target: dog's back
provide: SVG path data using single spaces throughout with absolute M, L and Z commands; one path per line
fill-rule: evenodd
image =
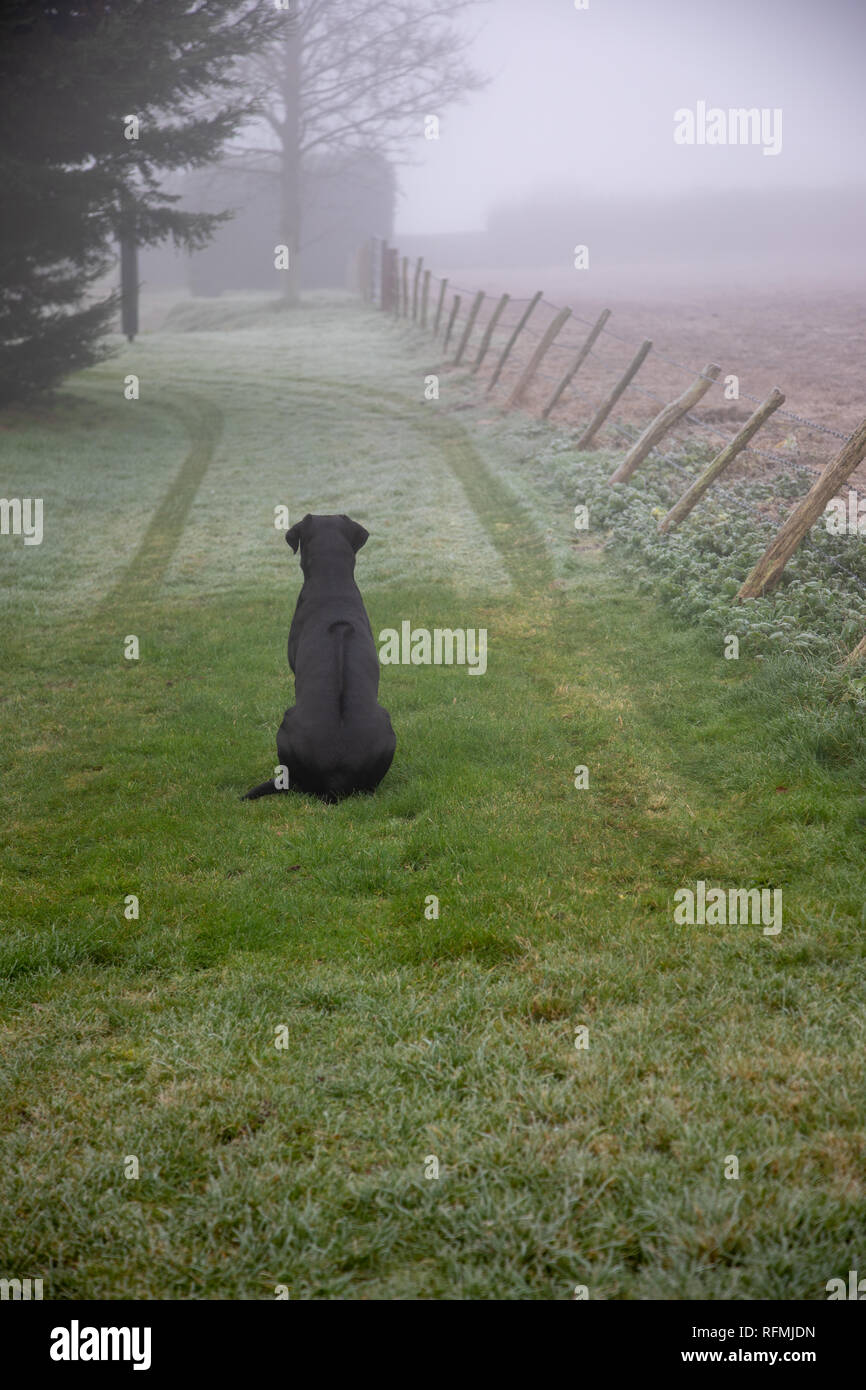
M 368 537 L 365 529 L 344 516 L 307 516 L 287 533 L 287 540 L 294 550 L 301 546 L 301 564 L 305 576 L 290 630 L 288 648 L 289 664 L 295 675 L 296 704 L 287 710 L 277 735 L 278 761 L 288 770 L 289 786 L 334 801 L 358 791 L 374 791 L 390 767 L 397 741 L 387 712 L 378 703 L 379 661 L 368 616 L 354 578 L 355 554 Z M 247 794 L 250 799 L 283 789 L 275 783 L 264 783 Z

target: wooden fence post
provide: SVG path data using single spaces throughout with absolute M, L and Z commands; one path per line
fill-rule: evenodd
M 396 273 L 397 259 L 397 253 L 395 248 L 389 247 L 383 273 L 387 286 L 387 310 L 393 313 L 397 312 L 398 294 L 398 282 Z
M 368 291 L 367 296 L 369 302 L 374 303 L 375 275 L 375 263 L 376 245 L 375 238 L 371 236 L 369 240 L 368 249 L 367 265 L 368 279 Z
M 688 515 L 714 482 L 743 450 L 767 418 L 784 403 L 786 397 L 777 387 L 770 394 L 752 415 L 736 435 L 713 460 L 707 468 L 687 489 L 659 524 L 659 533 L 665 533 L 678 524 Z
M 365 242 L 364 251 L 364 269 L 365 273 L 364 292 L 364 296 L 367 302 L 372 302 L 374 242 L 372 237 Z
M 574 362 L 562 378 L 542 413 L 542 417 L 547 419 L 565 390 L 570 384 L 583 364 L 603 329 L 610 315 L 611 311 L 605 308 L 590 331 Z
M 582 433 L 575 447 L 580 448 L 588 448 L 598 431 L 606 421 L 615 406 L 636 375 L 652 348 L 652 340 L 644 340 L 625 372 L 599 407 L 591 420 Z
M 571 315 L 571 309 L 566 307 L 560 310 L 545 331 L 529 362 L 507 402 L 508 408 L 516 407 L 522 399 L 537 371 L 544 357 L 564 324 Z
M 472 370 L 473 374 L 477 373 L 487 353 L 493 333 L 500 317 L 511 297 L 507 293 L 502 295 L 486 327 Z
M 713 384 L 722 369 L 718 364 L 710 363 L 705 366 L 702 372 L 682 395 L 663 408 L 630 449 L 625 458 L 608 481 L 612 483 L 628 481 L 636 469 L 665 434 L 703 397 Z
M 385 312 L 390 306 L 390 289 L 389 272 L 390 264 L 388 240 L 383 239 L 381 245 L 380 292 L 380 307 Z
M 429 293 L 430 277 L 431 273 L 429 269 L 425 269 L 423 276 L 423 283 L 421 299 L 421 313 L 420 322 L 422 329 L 426 329 L 427 321 L 428 303 Z
M 866 419 L 864 419 L 839 452 L 818 477 L 809 492 L 794 509 L 747 578 L 738 593 L 738 600 L 760 596 L 776 586 L 787 562 L 808 531 L 824 511 L 827 503 L 866 455 Z
M 461 361 L 482 304 L 485 297 L 483 290 L 476 294 L 454 361 L 454 365 L 459 365 Z
M 423 258 L 419 257 L 417 260 L 413 283 L 412 306 L 412 315 L 413 321 L 417 321 L 418 314 L 419 284 L 423 263 Z
M 399 317 L 400 309 L 399 255 L 396 248 L 392 248 L 389 253 L 389 283 L 390 303 L 395 317 Z
M 368 280 L 367 259 L 369 252 L 368 242 L 364 241 L 360 246 L 358 252 L 358 285 L 362 301 L 366 302 L 368 295 Z
M 370 259 L 369 264 L 370 274 L 369 297 L 371 304 L 375 305 L 378 300 L 380 272 L 380 262 L 378 244 L 380 239 L 373 235 L 370 239 Z
M 460 295 L 455 294 L 454 296 L 450 315 L 445 336 L 443 348 L 443 356 L 447 353 L 447 349 L 450 338 L 456 317 L 458 313 L 461 301 Z
M 866 636 L 864 636 L 853 650 L 847 656 L 843 664 L 847 665 L 860 660 L 866 657 Z
M 402 316 L 407 318 L 408 314 L 409 297 L 408 280 L 408 257 L 404 256 L 402 259 Z
M 433 330 L 433 337 L 438 335 L 443 308 L 445 296 L 448 284 L 448 278 L 444 278 L 441 283 L 439 295 Z
M 532 298 L 513 331 L 498 361 L 492 377 L 486 389 L 487 394 L 495 387 L 504 366 L 515 344 L 520 333 L 524 327 L 533 311 L 542 297 L 542 291 L 538 291 Z

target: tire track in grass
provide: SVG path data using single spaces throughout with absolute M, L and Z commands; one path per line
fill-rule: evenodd
M 187 394 L 179 398 L 165 400 L 166 407 L 179 417 L 192 443 L 181 467 L 168 491 L 154 513 L 129 564 L 121 577 L 101 602 L 98 611 L 100 615 L 118 605 L 144 601 L 154 596 L 178 545 L 197 493 L 212 461 L 215 448 L 222 434 L 224 420 L 221 410 L 205 398 Z
M 508 486 L 487 467 L 465 427 L 443 412 L 428 411 L 422 419 L 407 398 L 378 391 L 373 396 L 367 387 L 317 377 L 293 379 L 292 386 L 305 386 L 304 399 L 315 399 L 316 387 L 321 389 L 322 399 L 333 403 L 334 393 L 355 398 L 358 407 L 368 413 L 397 418 L 421 434 L 427 446 L 441 458 L 458 482 L 482 528 L 501 559 L 517 592 L 525 597 L 549 589 L 555 576 L 543 537 L 532 517 Z
M 525 596 L 549 588 L 554 576 L 542 535 L 532 518 L 505 483 L 488 469 L 464 427 L 442 413 L 422 417 L 407 398 L 378 391 L 373 395 L 365 385 L 318 377 L 297 377 L 291 383 L 304 401 L 334 402 L 335 395 L 350 399 L 354 409 L 388 420 L 397 419 L 422 435 L 425 446 L 445 464 L 460 486 L 487 537 L 500 558 L 517 592 Z M 224 413 L 208 399 L 185 391 L 181 398 L 164 402 L 179 418 L 193 443 L 176 477 L 152 517 L 127 568 L 97 608 L 100 616 L 120 604 L 138 603 L 154 597 L 178 546 L 196 495 L 207 472 L 223 430 Z M 207 379 L 197 378 L 198 384 L 208 389 Z
M 292 377 L 291 389 L 298 392 L 298 406 L 319 401 L 333 407 L 336 397 L 350 400 L 355 410 L 387 420 L 397 419 L 420 434 L 427 449 L 441 459 L 460 485 L 478 521 L 501 560 L 517 592 L 525 597 L 550 589 L 555 575 L 544 539 L 534 519 L 504 481 L 497 477 L 487 466 L 475 446 L 467 429 L 445 412 L 419 408 L 407 397 L 372 389 L 365 383 L 317 377 Z M 200 384 L 219 389 L 219 383 L 200 379 Z
M 463 489 L 480 523 L 499 554 L 514 584 L 517 594 L 524 600 L 550 589 L 554 578 L 553 568 L 543 536 L 529 513 L 505 482 L 490 471 L 473 444 L 467 430 L 444 415 L 435 421 L 444 443 L 443 454 L 446 462 Z

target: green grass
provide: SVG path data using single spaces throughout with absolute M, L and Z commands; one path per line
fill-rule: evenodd
M 864 1266 L 864 745 L 861 715 L 795 655 L 725 662 L 715 629 L 685 626 L 574 535 L 567 479 L 539 461 L 556 432 L 478 405 L 467 382 L 443 374 L 440 403 L 423 402 L 423 375 L 437 366 L 429 344 L 352 302 L 326 296 L 289 315 L 252 301 L 185 305 L 113 362 L 72 381 L 55 403 L 1 420 L 5 494 L 45 497 L 45 541 L 37 549 L 3 537 L 0 558 L 4 610 L 2 936 L 3 1015 L 0 1275 L 43 1277 L 49 1298 L 270 1298 L 284 1284 L 292 1297 L 569 1299 L 577 1283 L 599 1299 L 824 1298 L 826 1280 Z M 273 768 L 275 731 L 291 693 L 284 646 L 300 572 L 272 518 L 281 502 L 293 512 L 345 510 L 372 531 L 356 570 L 375 630 L 396 625 L 487 627 L 489 672 L 384 666 L 380 692 L 398 733 L 397 757 L 378 794 L 328 807 L 295 796 L 242 804 L 238 795 Z M 673 892 L 702 878 L 717 885 L 782 887 L 785 926 L 775 939 L 755 927 L 674 927 Z M 123 401 L 122 377 L 140 373 L 142 400 Z M 139 661 L 123 659 L 123 638 L 137 634 Z M 589 767 L 590 788 L 574 789 L 575 765 Z M 123 917 L 127 893 L 140 899 L 138 920 Z M 739 1156 L 740 1179 L 724 1178 L 727 1155 Z M 589 1049 L 574 1048 L 577 1026 L 589 1027 Z M 439 919 L 424 917 L 429 894 L 440 898 Z

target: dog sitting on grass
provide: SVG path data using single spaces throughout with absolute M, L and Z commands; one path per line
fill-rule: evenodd
M 253 799 L 291 789 L 313 794 L 330 803 L 357 792 L 372 792 L 383 779 L 392 762 L 397 741 L 387 711 L 378 704 L 379 659 L 366 609 L 354 579 L 355 555 L 369 537 L 366 529 L 345 515 L 307 515 L 286 533 L 286 540 L 296 554 L 300 544 L 300 562 L 304 579 L 289 632 L 288 663 L 295 676 L 295 703 L 285 714 L 277 735 L 278 764 L 288 772 L 288 788 L 282 774 L 250 790 L 243 799 Z

